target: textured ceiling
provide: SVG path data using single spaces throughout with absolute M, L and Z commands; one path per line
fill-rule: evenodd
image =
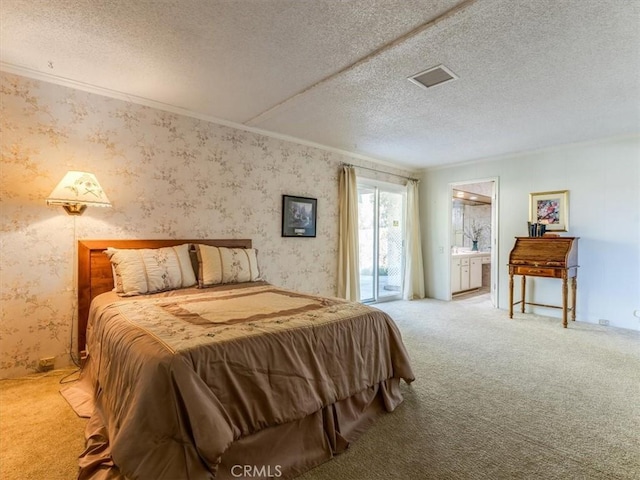
M 413 168 L 420 168 L 640 132 L 640 0 L 226 0 L 111 0 L 0 0 L 0 59 L 3 70 L 139 101 L 145 100 L 192 113 L 201 118 L 217 119 L 362 155 L 369 158 Z M 454 81 L 425 90 L 406 78 L 442 63 L 460 78 Z

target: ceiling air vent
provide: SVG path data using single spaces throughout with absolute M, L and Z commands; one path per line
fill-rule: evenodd
M 412 82 L 422 87 L 429 88 L 454 80 L 458 78 L 456 75 L 443 65 L 439 65 L 407 78 Z

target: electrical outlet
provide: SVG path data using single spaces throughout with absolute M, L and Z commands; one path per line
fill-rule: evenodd
M 605 319 L 599 319 L 599 324 L 605 326 L 609 326 L 610 323 L 609 320 Z
M 45 358 L 41 358 L 39 361 L 39 367 L 40 371 L 48 371 L 53 369 L 54 367 L 55 357 L 47 357 Z

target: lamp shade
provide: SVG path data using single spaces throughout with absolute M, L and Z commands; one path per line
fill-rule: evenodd
M 81 214 L 87 206 L 111 207 L 111 204 L 95 176 L 91 173 L 75 171 L 69 171 L 54 189 L 49 196 L 46 201 L 48 205 L 58 205 L 62 206 L 71 214 Z

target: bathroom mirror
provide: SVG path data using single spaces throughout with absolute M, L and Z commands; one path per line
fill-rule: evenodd
M 491 187 L 491 183 L 483 184 L 476 184 L 462 185 L 454 187 L 452 198 L 452 249 L 471 250 L 474 246 L 474 240 L 476 240 L 476 246 L 479 251 L 489 251 L 491 235 L 491 196 L 481 193 Z

